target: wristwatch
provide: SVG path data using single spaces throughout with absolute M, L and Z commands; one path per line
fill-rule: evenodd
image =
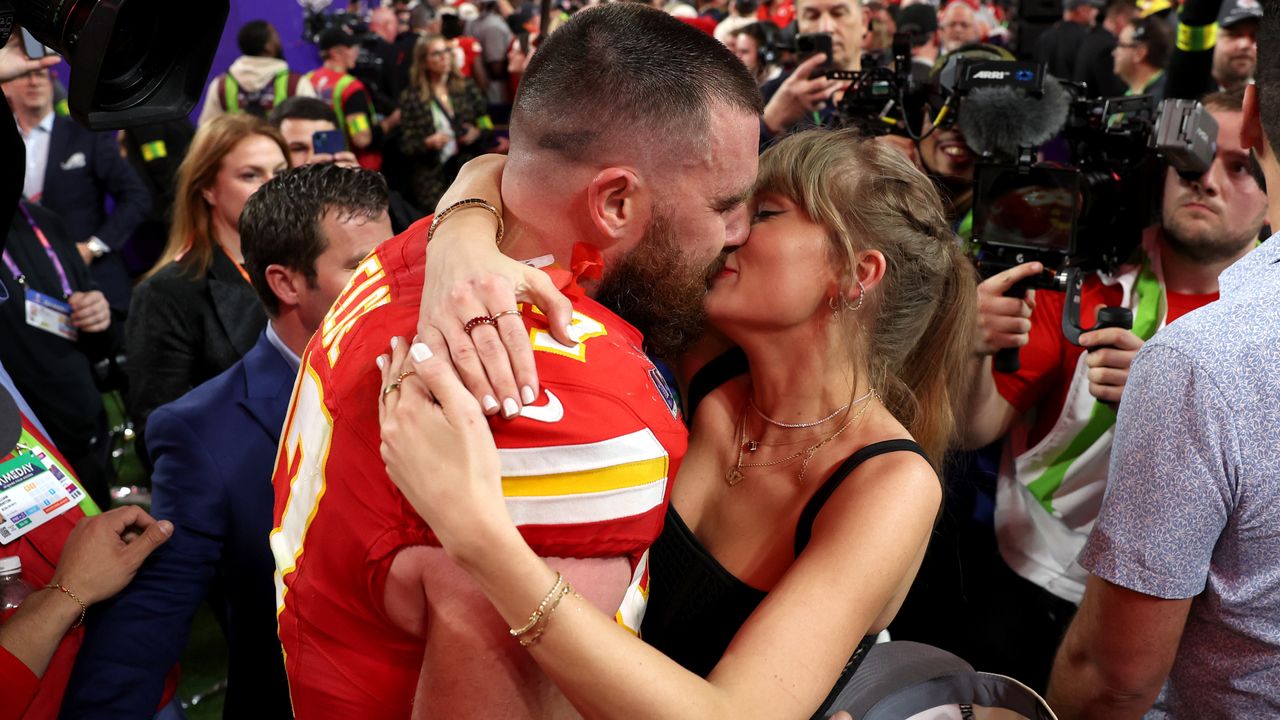
M 85 244 L 95 259 L 99 258 L 108 253 L 111 252 L 111 248 L 103 241 L 96 237 L 91 237 Z

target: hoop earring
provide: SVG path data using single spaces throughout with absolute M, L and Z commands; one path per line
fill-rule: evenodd
M 831 310 L 833 318 L 838 318 L 842 305 L 843 304 L 837 296 L 833 296 L 828 299 L 828 305 Z
M 859 279 L 856 283 L 860 291 L 859 297 L 855 304 L 850 309 L 855 312 L 862 307 L 865 299 L 866 291 L 865 287 Z

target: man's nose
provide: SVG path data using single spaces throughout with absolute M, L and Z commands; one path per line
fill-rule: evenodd
M 834 35 L 835 30 L 837 29 L 835 21 L 829 13 L 822 13 L 818 19 L 816 27 L 816 32 L 832 34 Z

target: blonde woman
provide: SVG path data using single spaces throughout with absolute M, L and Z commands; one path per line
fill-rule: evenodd
M 179 170 L 171 232 L 162 257 L 133 292 L 127 327 L 128 369 L 130 384 L 130 412 L 140 429 L 152 410 L 185 394 L 188 390 L 227 369 L 254 345 L 267 320 L 242 264 L 238 223 L 241 211 L 249 196 L 277 173 L 289 167 L 287 144 L 277 130 L 261 119 L 242 114 L 220 116 L 200 127 Z
M 400 99 L 402 131 L 400 147 L 410 164 L 410 188 L 412 200 L 418 208 L 433 208 L 444 191 L 453 180 L 462 162 L 478 153 L 493 127 L 487 113 L 487 101 L 473 80 L 463 77 L 453 66 L 452 51 L 442 35 L 427 35 L 415 44 L 409 87 L 402 92 Z
M 806 718 L 826 710 L 832 688 L 855 669 L 871 639 L 893 619 L 920 564 L 942 498 L 937 465 L 952 438 L 974 317 L 974 272 L 946 224 L 941 200 L 930 181 L 891 149 L 846 133 L 816 131 L 787 137 L 762 156 L 751 235 L 710 282 L 705 304 L 710 323 L 744 352 L 750 373 L 723 373 L 697 409 L 661 537 L 651 550 L 648 608 L 640 639 L 567 589 L 569 582 L 535 555 L 509 517 L 503 499 L 497 452 L 481 409 L 441 356 L 410 363 L 406 341 L 381 360 L 386 387 L 400 378 L 399 392 L 383 393 L 382 451 L 391 477 L 452 558 L 471 577 L 542 668 L 583 715 L 594 718 Z

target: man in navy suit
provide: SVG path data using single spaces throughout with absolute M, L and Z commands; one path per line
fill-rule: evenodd
M 278 175 L 249 198 L 239 222 L 246 267 L 270 318 L 268 326 L 244 359 L 176 401 L 155 410 L 147 425 L 148 446 L 155 460 L 152 514 L 175 524 L 171 541 L 148 561 L 128 590 L 105 604 L 92 619 L 64 702 L 63 718 L 150 717 L 162 701 L 166 675 L 182 655 L 197 607 L 209 596 L 229 641 L 229 683 L 223 717 L 290 717 L 291 711 L 276 623 L 272 556 L 267 539 L 272 527 L 272 476 L 277 446 L 299 364 L 299 355 L 359 263 L 381 242 L 391 237 L 386 182 L 375 172 L 326 164 L 300 167 Z
M 26 144 L 27 164 L 23 190 L 25 198 L 55 212 L 75 242 L 94 279 L 114 309 L 124 314 L 128 309 L 131 282 L 119 252 L 148 214 L 152 202 L 149 192 L 128 161 L 123 158 L 114 133 L 90 131 L 54 113 L 53 88 L 49 70 L 41 68 L 2 85 Z M 114 200 L 114 210 L 108 214 L 105 207 L 107 194 Z

